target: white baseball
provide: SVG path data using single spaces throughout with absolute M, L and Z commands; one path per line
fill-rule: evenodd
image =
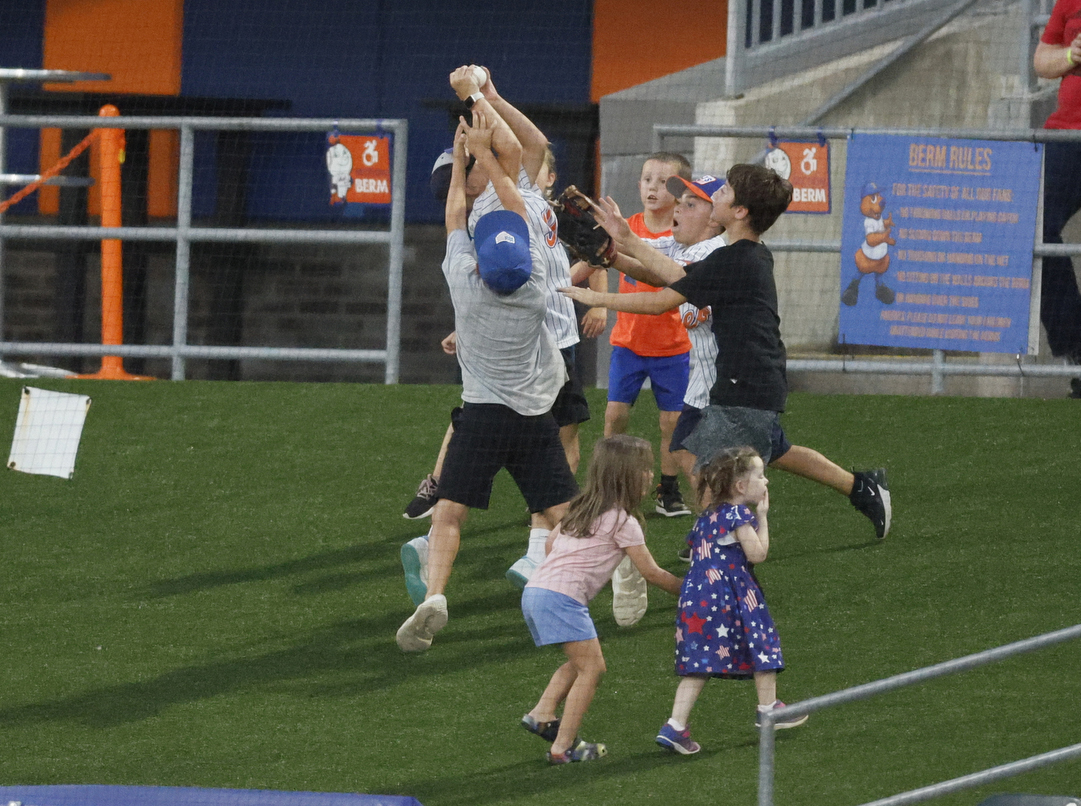
M 484 69 L 478 66 L 473 66 L 473 75 L 478 87 L 483 87 L 487 80 L 487 75 L 484 70 Z

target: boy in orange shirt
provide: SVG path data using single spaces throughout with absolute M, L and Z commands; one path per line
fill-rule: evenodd
M 606 437 L 626 432 L 631 408 L 648 376 L 659 409 L 661 477 L 657 490 L 656 512 L 667 517 L 691 514 L 682 499 L 678 484 L 679 463 L 669 450 L 672 434 L 681 411 L 688 378 L 690 342 L 678 311 L 674 310 L 660 316 L 653 316 L 619 312 L 610 339 L 612 349 L 604 433 Z M 678 175 L 689 181 L 692 169 L 686 158 L 677 153 L 659 152 L 646 157 L 638 186 L 644 210 L 627 219 L 633 232 L 647 242 L 671 235 L 672 216 L 677 200 L 668 191 L 665 184 L 670 176 Z M 619 293 L 652 293 L 660 290 L 620 273 Z

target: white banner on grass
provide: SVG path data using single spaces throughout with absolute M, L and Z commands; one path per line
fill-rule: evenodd
M 24 387 L 22 393 L 8 465 L 10 469 L 33 474 L 52 475 L 68 479 L 72 477 L 82 431 L 91 400 L 88 396 Z

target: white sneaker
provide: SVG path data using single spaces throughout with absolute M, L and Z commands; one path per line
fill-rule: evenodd
M 521 590 L 525 587 L 538 565 L 536 561 L 527 556 L 523 556 L 508 569 L 505 576 L 515 587 Z
M 624 557 L 612 576 L 613 598 L 613 612 L 617 626 L 628 627 L 637 624 L 647 611 L 647 583 L 629 557 Z
M 396 640 L 400 648 L 405 652 L 422 652 L 430 647 L 434 635 L 448 623 L 447 601 L 444 595 L 438 594 L 430 597 L 419 605 L 413 615 L 408 618 L 397 631 Z
M 425 600 L 427 593 L 428 569 L 428 550 L 429 546 L 428 537 L 424 535 L 413 539 L 402 545 L 400 554 L 407 590 L 415 606 L 419 605 Z

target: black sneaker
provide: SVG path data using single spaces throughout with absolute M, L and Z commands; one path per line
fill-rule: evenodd
M 433 475 L 429 474 L 419 485 L 416 495 L 403 512 L 403 517 L 407 519 L 420 519 L 430 516 L 438 499 L 436 495 L 437 482 Z
M 689 563 L 692 561 L 691 552 L 691 547 L 688 545 L 684 545 L 678 552 L 677 556 L 682 562 Z
M 687 515 L 691 515 L 691 510 L 686 506 L 678 489 L 670 491 L 665 491 L 658 485 L 656 492 L 657 503 L 654 509 L 657 513 L 666 517 L 674 517 Z
M 889 533 L 892 516 L 891 498 L 886 479 L 886 469 L 880 469 L 855 472 L 852 492 L 849 496 L 850 502 L 863 514 L 870 519 L 875 529 L 876 537 L 881 540 Z

